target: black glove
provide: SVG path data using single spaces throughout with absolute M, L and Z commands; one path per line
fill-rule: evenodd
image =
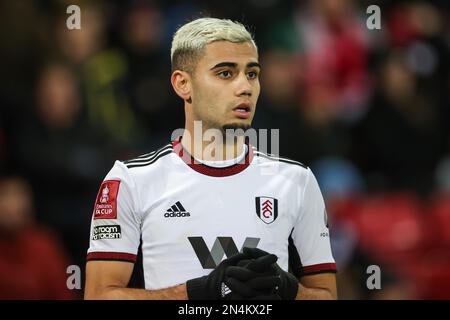
M 276 292 L 283 300 L 294 300 L 297 294 L 298 288 L 298 280 L 295 276 L 290 273 L 285 271 L 279 267 L 275 260 L 268 269 L 263 270 L 266 272 L 271 272 L 275 275 L 279 277 L 280 282 L 278 288 Z M 256 264 L 256 268 L 265 268 L 265 265 L 256 263 L 262 257 L 269 255 L 269 253 L 257 248 L 250 248 L 244 247 L 243 251 L 246 256 L 256 260 L 253 261 L 254 265 L 249 264 L 247 267 L 248 269 L 253 268 L 254 270 Z
M 280 279 L 276 273 L 275 269 L 271 266 L 276 262 L 277 258 L 274 254 L 268 254 L 255 259 L 247 260 L 241 260 L 237 266 L 231 266 L 227 268 L 225 282 L 227 286 L 231 289 L 232 293 L 228 298 L 232 300 L 241 300 L 245 299 L 256 300 L 280 300 L 281 298 L 276 292 L 278 287 L 280 284 Z
M 209 275 L 189 280 L 186 282 L 187 294 L 189 300 L 224 300 L 230 292 L 226 287 L 224 283 L 225 271 L 228 266 L 232 266 L 237 265 L 238 262 L 247 258 L 243 253 L 240 253 L 222 261 Z

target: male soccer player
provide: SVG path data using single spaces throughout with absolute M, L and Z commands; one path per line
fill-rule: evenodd
M 240 135 L 226 140 L 229 129 L 250 129 L 260 91 L 258 53 L 254 40 L 243 25 L 229 20 L 202 18 L 185 24 L 174 34 L 171 51 L 172 70 L 171 83 L 177 95 L 183 99 L 186 119 L 184 133 L 158 150 L 128 161 L 117 161 L 101 185 L 94 208 L 86 275 L 85 299 L 336 299 L 335 263 L 331 251 L 324 201 L 314 175 L 309 168 L 298 162 L 259 152 Z M 141 242 L 142 248 L 145 289 L 127 288 Z M 202 136 L 212 129 L 218 130 L 223 138 L 208 142 Z M 201 131 L 195 126 L 197 121 L 201 121 Z M 212 144 L 214 151 L 209 152 Z

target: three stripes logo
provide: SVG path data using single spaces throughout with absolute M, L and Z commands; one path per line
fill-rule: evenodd
M 267 224 L 269 224 L 275 221 L 278 216 L 278 199 L 269 197 L 257 197 L 255 198 L 256 208 L 256 213 L 259 218 L 264 222 Z
M 221 284 L 221 295 L 223 299 L 225 297 L 232 292 L 230 288 L 223 282 Z
M 154 163 L 159 159 L 164 156 L 169 154 L 172 153 L 173 149 L 172 144 L 169 144 L 157 150 L 130 160 L 124 161 L 124 163 L 129 169 L 137 167 L 143 167 L 148 166 Z
M 185 209 L 179 201 L 178 200 L 175 204 L 170 207 L 164 215 L 164 217 L 168 218 L 175 217 L 189 217 L 190 215 L 191 214 L 187 211 Z
M 210 251 L 203 238 L 204 237 L 188 237 L 188 241 L 189 240 L 201 264 L 204 269 L 214 269 L 222 261 L 224 254 L 228 258 L 239 253 L 239 251 L 235 243 L 231 237 L 217 237 Z M 247 237 L 244 242 L 241 249 L 244 247 L 256 248 L 261 238 L 253 238 Z

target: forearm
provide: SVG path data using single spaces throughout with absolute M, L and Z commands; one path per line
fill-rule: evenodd
M 337 299 L 337 295 L 331 292 L 332 291 L 327 289 L 321 288 L 310 288 L 306 287 L 299 283 L 299 286 L 296 298 L 296 300 L 335 300 Z
M 183 284 L 163 289 L 155 290 L 135 289 L 129 288 L 115 287 L 111 286 L 103 289 L 101 292 L 87 293 L 85 295 L 86 300 L 188 300 L 186 286 L 187 285 Z

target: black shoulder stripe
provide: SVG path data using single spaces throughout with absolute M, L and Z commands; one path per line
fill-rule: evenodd
M 159 153 L 173 147 L 171 145 L 167 145 L 155 151 L 153 151 L 145 155 L 140 156 L 136 158 L 124 161 L 125 164 L 132 163 L 136 163 L 149 161 L 153 159 Z
M 166 148 L 162 150 L 157 152 L 156 154 L 149 158 L 140 160 L 134 160 L 126 163 L 127 165 L 130 164 L 144 164 L 149 162 L 159 157 L 160 154 L 167 151 L 171 152 L 174 150 L 171 148 Z
M 308 168 L 307 166 L 300 162 L 286 158 L 277 157 L 275 156 L 266 154 L 259 151 L 254 151 L 255 154 L 264 158 L 275 161 L 278 161 L 290 164 L 298 165 L 306 169 Z
M 153 151 L 149 153 L 142 155 L 139 156 L 135 159 L 140 159 L 148 157 L 155 154 L 158 150 L 154 150 L 156 151 Z
M 172 153 L 173 150 L 171 148 L 169 149 L 164 151 L 160 153 L 153 158 L 147 162 L 143 163 L 133 164 L 127 165 L 127 168 L 131 169 L 132 168 L 138 167 L 142 167 L 150 165 L 157 161 L 159 159 L 167 155 Z
M 139 158 L 128 160 L 124 162 L 125 164 L 138 163 L 142 163 L 153 160 L 157 155 L 164 151 L 168 150 L 168 149 L 172 150 L 172 146 L 170 145 L 168 145 L 158 150 L 151 153 L 147 156 L 146 157 L 142 156 L 142 158 Z

